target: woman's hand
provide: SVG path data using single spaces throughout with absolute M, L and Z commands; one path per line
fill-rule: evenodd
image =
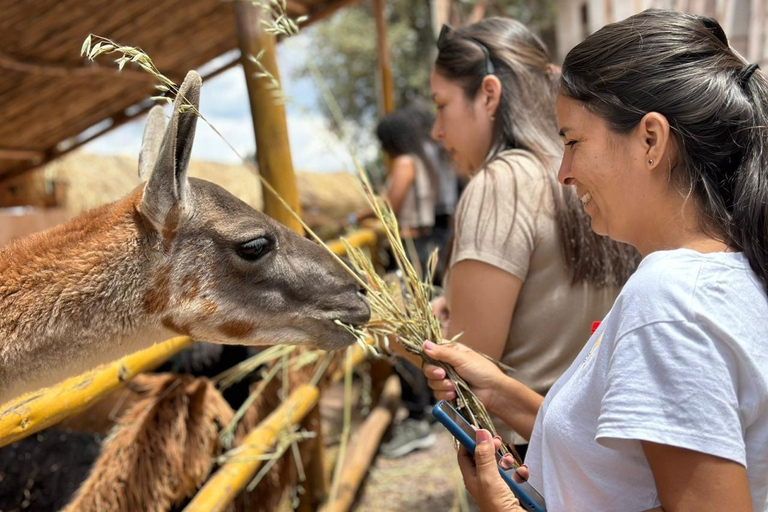
M 424 352 L 433 359 L 447 363 L 462 377 L 488 410 L 493 412 L 495 399 L 499 394 L 499 381 L 506 377 L 497 366 L 482 355 L 459 343 L 452 343 L 441 346 L 427 340 L 424 344 Z M 437 399 L 452 400 L 456 398 L 455 385 L 447 376 L 443 368 L 429 364 L 424 364 L 423 371 L 428 380 L 429 385 Z
M 506 375 L 492 362 L 480 354 L 460 343 L 453 343 L 440 345 L 427 341 L 423 344 L 425 354 L 434 360 L 448 363 L 464 380 L 490 413 L 498 417 L 526 439 L 530 439 L 537 414 L 543 401 L 543 397 L 518 381 Z M 437 399 L 453 400 L 457 396 L 454 383 L 448 378 L 444 369 L 433 364 L 424 364 L 423 371 L 434 394 Z
M 466 488 L 475 500 L 482 511 L 487 512 L 524 512 L 517 499 L 504 481 L 500 476 L 495 455 L 496 448 L 490 433 L 485 430 L 481 429 L 476 432 L 476 445 L 474 457 L 462 446 L 459 452 L 458 460 Z

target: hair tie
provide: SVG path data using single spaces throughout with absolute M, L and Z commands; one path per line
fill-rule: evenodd
M 746 85 L 754 73 L 760 66 L 756 63 L 752 63 L 747 66 L 746 67 L 740 79 L 740 83 L 742 87 Z

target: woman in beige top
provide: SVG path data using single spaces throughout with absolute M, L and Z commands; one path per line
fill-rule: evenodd
M 638 262 L 635 250 L 595 235 L 572 190 L 562 188 L 557 181 L 557 170 L 562 153 L 554 111 L 556 68 L 551 64 L 544 44 L 522 24 L 511 19 L 491 18 L 457 30 L 445 25 L 438 41 L 438 55 L 431 79 L 432 96 L 438 111 L 432 135 L 442 142 L 463 175 L 472 177 L 461 198 L 456 212 L 455 233 L 444 283 L 445 301 L 436 301 L 436 312 L 444 318 L 447 338 L 463 333 L 459 341 L 513 367 L 515 378 L 543 395 L 569 366 L 590 335 L 591 324 L 602 319 Z M 524 440 L 496 422 L 504 440 L 517 443 L 519 451 L 525 452 Z

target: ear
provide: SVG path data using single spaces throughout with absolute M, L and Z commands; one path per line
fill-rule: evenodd
M 637 136 L 641 145 L 645 162 L 645 166 L 652 169 L 657 168 L 662 161 L 669 161 L 672 156 L 673 151 L 671 134 L 669 123 L 665 116 L 656 112 L 650 112 L 643 117 L 638 124 L 637 131 Z
M 197 120 L 197 113 L 202 82 L 196 71 L 190 71 L 181 86 L 175 102 L 172 117 L 166 129 L 158 154 L 144 190 L 140 209 L 142 214 L 153 224 L 159 233 L 167 233 L 170 228 L 174 229 L 180 215 L 189 208 L 188 201 L 189 184 L 187 173 Z M 172 219 L 174 226 L 166 225 Z
M 163 139 L 166 123 L 165 114 L 163 108 L 158 105 L 152 108 L 147 117 L 147 121 L 143 135 L 139 159 L 139 176 L 142 182 L 147 180 L 157 160 L 158 155 Z
M 494 75 L 486 75 L 483 79 L 479 92 L 484 110 L 486 111 L 489 117 L 495 117 L 500 101 L 502 89 L 502 85 L 498 77 Z

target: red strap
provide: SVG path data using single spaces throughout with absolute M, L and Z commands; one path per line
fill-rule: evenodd
M 592 324 L 591 328 L 590 335 L 593 334 L 597 330 L 601 323 L 601 321 L 594 321 Z

